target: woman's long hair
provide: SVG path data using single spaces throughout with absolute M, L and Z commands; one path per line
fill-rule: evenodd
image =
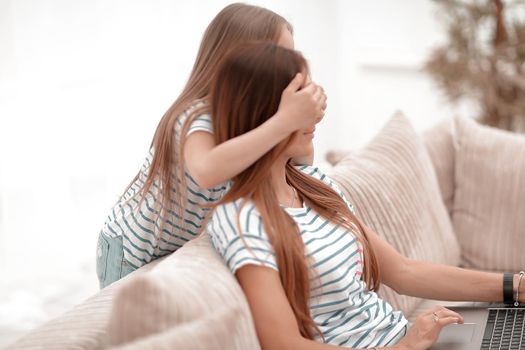
M 219 144 L 249 131 L 259 126 L 277 111 L 283 91 L 297 73 L 307 71 L 307 62 L 298 52 L 283 48 L 271 43 L 253 43 L 234 49 L 223 61 L 212 86 L 210 102 L 215 133 L 215 142 Z M 310 282 L 311 276 L 305 254 L 305 247 L 296 224 L 280 205 L 272 184 L 270 171 L 274 162 L 290 143 L 291 137 L 276 146 L 251 166 L 234 178 L 233 186 L 217 205 L 243 198 L 253 202 L 262 216 L 264 228 L 274 248 L 280 279 L 296 318 L 301 334 L 305 337 L 313 339 L 316 333 L 321 335 L 309 312 Z M 286 178 L 288 183 L 296 189 L 301 198 L 321 216 L 352 231 L 363 248 L 364 262 L 364 272 L 363 277 L 369 289 L 378 290 L 380 282 L 378 263 L 362 225 L 352 213 L 341 197 L 330 187 L 323 182 L 305 174 L 288 163 L 286 167 Z
M 174 128 L 180 115 L 196 102 L 205 100 L 209 94 L 211 82 L 215 74 L 220 61 L 228 51 L 238 44 L 254 40 L 264 40 L 276 42 L 285 27 L 292 33 L 292 27 L 284 18 L 273 12 L 261 7 L 237 3 L 228 6 L 218 13 L 206 29 L 192 70 L 188 80 L 182 92 L 160 120 L 152 141 L 153 157 L 145 183 L 138 195 L 143 200 L 156 181 L 160 192 L 160 202 L 156 204 L 159 214 L 173 212 L 177 213 L 181 218 L 184 212 L 186 188 L 183 159 L 185 136 L 194 117 L 209 111 L 207 104 L 202 104 L 196 108 L 192 108 L 181 130 L 179 140 L 174 140 Z M 125 194 L 140 175 L 140 171 L 126 189 Z M 178 175 L 180 182 L 175 180 L 174 175 Z M 176 150 L 180 146 L 179 152 Z

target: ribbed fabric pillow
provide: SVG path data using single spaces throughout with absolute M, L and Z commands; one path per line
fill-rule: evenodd
M 455 146 L 455 132 L 454 119 L 450 118 L 441 121 L 433 127 L 422 133 L 422 138 L 434 167 L 444 204 L 448 211 L 450 217 L 452 212 L 454 193 L 455 189 L 454 178 Z
M 199 334 L 194 325 L 209 323 L 211 315 L 218 324 L 229 329 L 225 334 L 202 332 L 203 339 L 188 337 L 183 341 L 179 340 L 171 348 L 190 349 L 201 349 L 194 343 L 208 341 L 213 333 L 218 337 L 213 340 L 215 345 L 226 345 L 222 348 L 245 350 L 260 348 L 246 298 L 235 278 L 212 247 L 208 235 L 201 235 L 171 255 L 151 272 L 132 278 L 122 286 L 115 296 L 110 319 L 109 329 L 110 343 L 114 345 L 121 345 L 135 341 L 141 338 L 155 335 L 168 337 L 176 333 Z M 224 310 L 218 315 L 214 315 L 217 309 Z M 177 326 L 186 328 L 176 331 Z
M 348 154 L 336 164 L 328 174 L 337 182 L 356 208 L 357 216 L 368 226 L 385 239 L 402 254 L 410 258 L 454 265 L 458 265 L 460 257 L 459 245 L 453 232 L 448 214 L 441 197 L 433 167 L 423 143 L 418 134 L 413 129 L 409 121 L 398 112 L 389 121 L 380 132 L 364 149 Z M 414 298 L 400 295 L 383 285 L 380 295 L 409 316 L 421 300 Z
M 457 139 L 458 148 L 456 152 L 455 171 L 455 181 L 456 185 L 452 218 L 454 229 L 458 237 L 462 250 L 462 261 L 465 266 L 483 269 L 517 271 L 525 267 L 525 136 L 479 125 L 472 119 L 456 119 Z
M 455 143 L 455 124 L 453 118 L 443 120 L 431 128 L 422 133 L 422 138 L 434 167 L 442 197 L 450 216 L 452 211 L 454 192 L 454 171 L 455 149 L 457 145 Z M 330 150 L 325 157 L 327 162 L 334 166 L 352 151 L 345 150 Z

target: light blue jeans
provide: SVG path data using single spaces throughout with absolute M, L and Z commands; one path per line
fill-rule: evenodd
M 100 232 L 97 245 L 96 258 L 96 270 L 100 288 L 104 288 L 110 284 L 122 278 L 135 270 L 124 258 L 122 236 L 112 237 Z

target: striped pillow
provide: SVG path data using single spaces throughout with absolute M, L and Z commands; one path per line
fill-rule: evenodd
M 482 269 L 517 271 L 525 267 L 525 136 L 480 125 L 470 119 L 456 119 L 457 146 L 455 162 L 455 190 L 452 214 L 453 225 L 462 249 L 462 262 L 465 266 Z
M 449 216 L 442 200 L 435 173 L 424 144 L 407 119 L 398 112 L 389 121 L 375 138 L 364 149 L 346 154 L 331 170 L 328 175 L 339 184 L 344 193 L 355 206 L 357 215 L 368 226 L 384 238 L 402 254 L 410 258 L 454 265 L 458 265 L 460 254 L 458 242 L 453 232 Z M 399 295 L 384 285 L 380 294 L 395 307 L 400 309 L 408 315 L 420 304 L 420 299 Z

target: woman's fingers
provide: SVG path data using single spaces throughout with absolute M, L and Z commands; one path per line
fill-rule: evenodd
M 457 313 L 441 306 L 437 306 L 424 312 L 418 316 L 415 322 L 404 337 L 399 343 L 410 349 L 426 349 L 436 342 L 440 333 L 444 327 L 457 322 L 462 323 L 463 318 Z
M 435 311 L 435 313 L 440 319 L 442 318 L 453 317 L 457 319 L 459 323 L 463 323 L 464 321 L 463 317 L 458 313 L 449 309 L 444 308 L 438 309 L 440 310 Z
M 425 315 L 430 315 L 436 323 L 441 324 L 445 321 L 445 324 L 456 323 L 464 323 L 464 318 L 458 313 L 452 310 L 451 310 L 439 305 L 423 313 Z
M 449 316 L 447 317 L 441 318 L 436 322 L 442 327 L 444 327 L 450 324 L 459 323 L 459 321 L 458 317 L 453 316 Z

